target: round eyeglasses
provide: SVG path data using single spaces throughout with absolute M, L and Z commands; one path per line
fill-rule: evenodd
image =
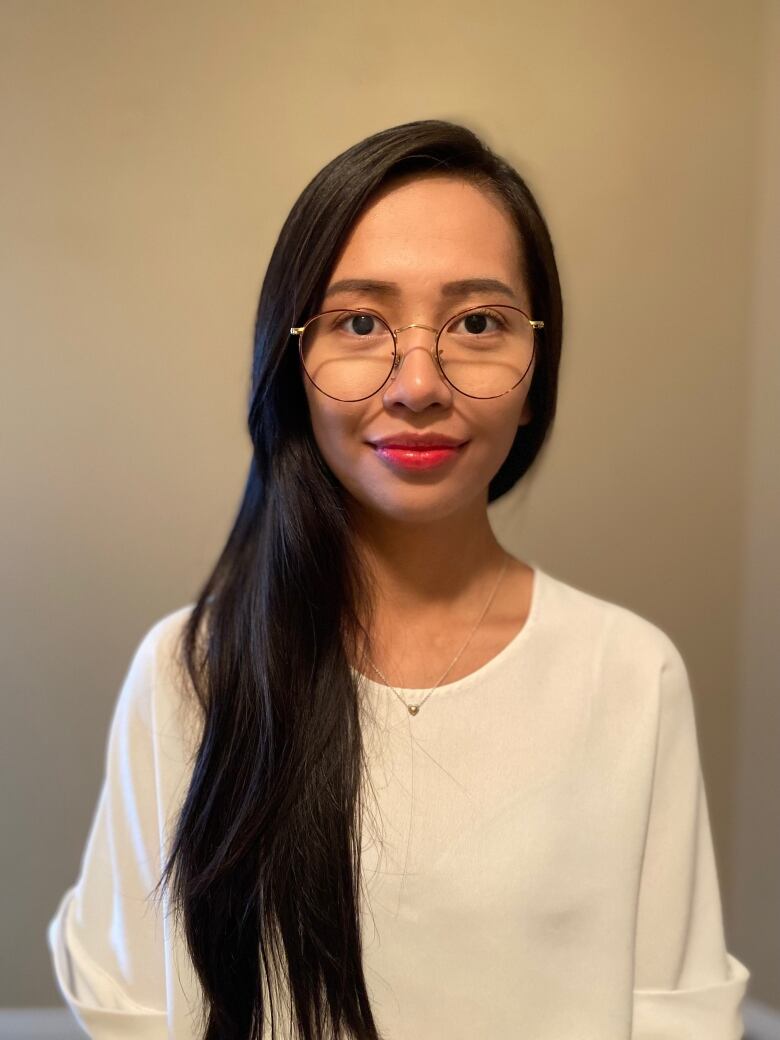
M 436 341 L 432 353 L 443 378 L 460 393 L 473 398 L 494 398 L 508 393 L 522 382 L 531 365 L 535 351 L 535 331 L 544 327 L 544 322 L 532 319 L 520 309 L 506 304 L 486 304 L 459 312 L 448 319 L 439 330 L 417 322 L 393 330 L 381 315 L 371 309 L 334 309 L 315 315 L 299 327 L 291 327 L 290 334 L 298 336 L 300 357 L 305 373 L 317 389 L 336 400 L 351 402 L 363 400 L 378 392 L 396 373 L 403 359 L 398 350 L 398 334 L 410 328 L 423 328 L 436 334 Z

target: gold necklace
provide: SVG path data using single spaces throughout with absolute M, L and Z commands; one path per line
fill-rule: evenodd
M 368 661 L 385 683 L 396 695 L 412 716 L 416 715 L 421 707 L 432 693 L 441 683 L 444 678 L 451 670 L 472 639 L 474 634 L 482 621 L 494 598 L 506 571 L 510 556 L 506 555 L 503 567 L 491 594 L 478 620 L 467 639 L 452 662 L 434 686 L 417 705 L 410 705 L 406 703 L 401 695 L 390 683 L 369 656 Z

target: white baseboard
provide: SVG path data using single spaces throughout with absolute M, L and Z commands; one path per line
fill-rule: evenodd
M 83 1040 L 88 1035 L 81 1028 L 69 1008 L 50 1008 L 36 1009 L 25 1008 L 23 1009 L 0 1009 L 0 1040 Z
M 68 1008 L 46 1008 L 42 1009 L 0 1009 L 0 1040 L 84 1040 L 85 1035 Z M 746 999 L 743 1006 L 743 1017 L 745 1025 L 744 1040 L 780 1040 L 780 1011 L 754 1000 Z
M 760 1002 L 746 998 L 743 1007 L 743 1019 L 745 1027 L 745 1040 L 780 1040 L 780 1011 Z

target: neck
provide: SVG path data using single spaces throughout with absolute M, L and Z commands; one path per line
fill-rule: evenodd
M 427 618 L 438 609 L 451 608 L 483 594 L 486 587 L 497 575 L 507 555 L 493 534 L 485 507 L 481 511 L 443 516 L 439 520 L 422 522 L 401 521 L 383 516 L 355 517 L 355 528 L 359 552 L 372 577 L 377 593 L 377 608 L 380 613 L 413 621 L 417 618 Z

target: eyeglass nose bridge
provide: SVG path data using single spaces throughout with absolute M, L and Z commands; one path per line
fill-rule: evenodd
M 394 335 L 396 336 L 401 332 L 411 328 L 422 328 L 432 332 L 438 337 L 440 330 L 422 323 L 412 323 L 405 326 L 392 330 Z
M 394 379 L 405 356 L 405 352 L 398 349 L 398 334 L 410 328 L 421 328 L 434 333 L 436 338 L 433 346 L 428 350 L 435 365 L 442 375 L 441 368 L 437 352 L 438 340 L 441 330 L 423 323 L 410 323 L 410 324 L 391 330 L 393 335 L 395 346 L 396 347 L 393 364 L 390 376 L 390 380 Z

